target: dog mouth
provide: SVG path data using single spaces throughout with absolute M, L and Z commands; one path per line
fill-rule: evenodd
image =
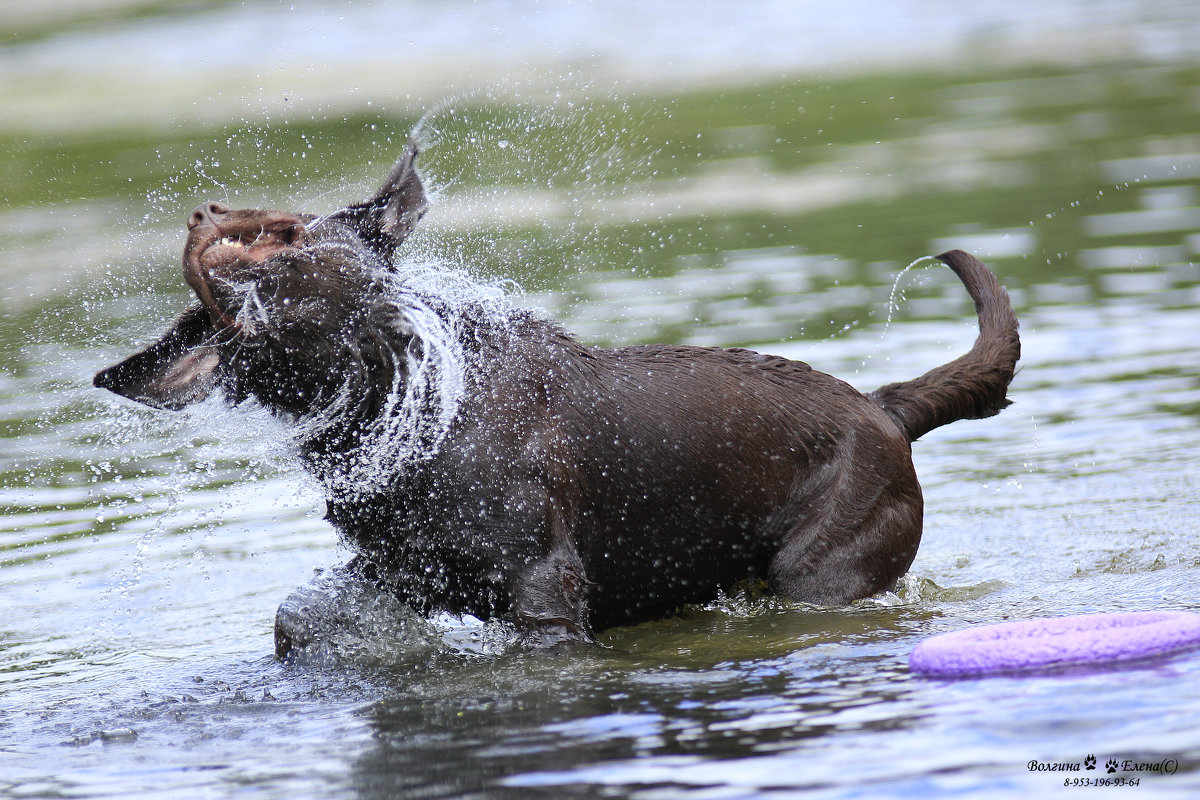
M 227 290 L 246 280 L 247 270 L 283 253 L 299 250 L 306 242 L 305 219 L 293 214 L 270 211 L 229 211 L 215 202 L 197 209 L 188 221 L 189 233 L 184 250 L 183 265 L 184 277 L 218 328 L 244 333 L 244 327 L 228 309 L 240 304 Z

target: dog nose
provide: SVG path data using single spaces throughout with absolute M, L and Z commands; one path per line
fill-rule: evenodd
M 189 230 L 194 228 L 203 224 L 210 224 L 215 225 L 219 216 L 228 213 L 229 208 L 217 202 L 206 202 L 196 207 L 190 214 L 188 218 L 187 226 Z

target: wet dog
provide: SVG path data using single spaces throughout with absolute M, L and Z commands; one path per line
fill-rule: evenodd
M 182 272 L 198 299 L 153 345 L 95 376 L 95 385 L 158 408 L 178 409 L 219 392 L 235 404 L 252 398 L 294 426 L 303 462 L 326 486 L 328 518 L 358 555 L 356 562 L 412 607 L 510 619 L 537 638 L 591 638 L 594 630 L 660 617 L 746 579 L 766 580 L 769 590 L 797 601 L 836 606 L 892 588 L 912 563 L 922 534 L 923 499 L 911 459 L 911 441 L 954 420 L 992 416 L 1003 408 L 1020 350 L 1016 316 L 998 280 L 982 263 L 959 250 L 942 255 L 975 302 L 980 332 L 969 353 L 924 375 L 865 394 L 805 364 L 748 350 L 655 345 L 608 349 L 586 346 L 537 314 L 471 300 L 454 302 L 409 283 L 396 265 L 395 252 L 425 212 L 426 202 L 411 144 L 377 195 L 325 216 L 200 205 L 189 217 Z

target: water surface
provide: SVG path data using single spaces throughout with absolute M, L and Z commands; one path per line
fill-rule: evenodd
M 588 342 L 660 341 L 751 346 L 801 359 L 866 389 L 920 373 L 963 352 L 974 336 L 971 305 L 950 271 L 923 264 L 896 278 L 913 259 L 956 246 L 987 259 L 1011 292 L 1022 322 L 1024 357 L 1011 391 L 1015 405 L 993 420 L 960 422 L 927 435 L 914 447 L 928 512 L 921 554 L 897 592 L 841 609 L 811 609 L 743 593 L 669 619 L 603 635 L 604 647 L 529 654 L 506 646 L 502 629 L 447 617 L 431 625 L 380 620 L 376 635 L 348 643 L 338 665 L 280 664 L 272 659 L 272 614 L 293 588 L 347 557 L 326 522 L 320 492 L 289 459 L 286 438 L 260 413 L 229 415 L 217 403 L 181 415 L 134 407 L 90 388 L 90 376 L 158 332 L 188 302 L 177 266 L 184 212 L 203 198 L 319 210 L 360 197 L 385 171 L 416 115 L 313 116 L 305 126 L 275 127 L 256 119 L 153 136 L 107 131 L 56 145 L 9 146 L 13 205 L 2 214 L 5 297 L 0 331 L 0 792 L 14 797 L 697 797 L 1038 796 L 1086 790 L 1063 787 L 1064 777 L 1100 776 L 1112 760 L 1176 765 L 1119 791 L 1191 797 L 1200 788 L 1200 653 L 1079 672 L 952 681 L 922 679 L 909 673 L 906 654 L 931 634 L 1010 619 L 1138 609 L 1200 609 L 1200 127 L 1195 67 L 1167 62 L 1009 69 L 998 74 L 909 73 L 815 82 L 766 80 L 669 96 L 582 96 L 578 108 L 484 94 L 451 98 L 422 123 L 434 142 L 422 164 L 440 194 L 411 256 L 433 255 L 524 288 L 518 299 L 562 318 Z M 1029 762 L 1082 764 L 1089 754 L 1102 768 L 1092 774 L 1030 771 Z M 55 159 L 101 154 L 86 183 Z M 64 253 L 104 253 L 83 276 L 63 267 Z M 75 187 L 51 204 L 33 177 L 46 166 L 59 188 Z

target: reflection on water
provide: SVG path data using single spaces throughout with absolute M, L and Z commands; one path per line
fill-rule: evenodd
M 10 291 L 0 333 L 0 579 L 0 793 L 17 797 L 119 795 L 173 796 L 554 797 L 828 797 L 1056 792 L 1062 777 L 1028 771 L 1029 760 L 1081 762 L 1084 756 L 1180 761 L 1177 775 L 1143 775 L 1140 791 L 1184 798 L 1200 787 L 1200 655 L 1067 675 L 946 682 L 911 677 L 906 654 L 922 637 L 975 624 L 1044 615 L 1196 606 L 1200 428 L 1200 274 L 1200 145 L 1194 68 L 1159 66 L 1014 72 L 1001 81 L 926 75 L 847 80 L 813 88 L 768 84 L 672 97 L 669 114 L 635 116 L 661 144 L 636 148 L 582 189 L 558 175 L 508 176 L 504 192 L 487 194 L 507 167 L 527 169 L 542 134 L 513 130 L 520 106 L 478 113 L 502 121 L 511 162 L 492 162 L 477 186 L 473 166 L 499 152 L 429 152 L 429 168 L 444 190 L 418 245 L 532 287 L 521 301 L 548 309 L 589 341 L 748 344 L 807 361 L 864 389 L 916 375 L 963 352 L 974 336 L 971 304 L 949 270 L 924 263 L 895 279 L 911 260 L 955 246 L 975 251 L 997 269 L 1020 311 L 1025 356 L 1004 415 L 936 430 L 914 447 L 927 499 L 926 542 L 900 590 L 845 609 L 805 609 L 748 592 L 667 620 L 605 634 L 605 647 L 532 654 L 490 646 L 485 625 L 445 618 L 413 628 L 344 630 L 343 661 L 281 665 L 270 659 L 274 609 L 315 571 L 345 559 L 325 521 L 319 491 L 298 472 L 268 418 L 205 406 L 182 416 L 132 407 L 89 389 L 91 372 L 155 333 L 186 302 L 177 270 L 178 214 L 203 188 L 185 181 L 149 198 L 146 222 L 116 226 L 94 209 L 132 202 L 119 193 L 42 208 L 31 194 L 1 216 L 0 268 Z M 336 118 L 303 132 L 321 147 L 341 134 L 363 144 L 321 188 L 286 187 L 316 211 L 357 196 L 337 182 L 358 179 L 390 144 Z M 99 251 L 99 282 L 71 285 L 53 269 L 65 252 Z M 586 116 L 573 123 L 599 165 L 598 122 Z M 128 177 L 151 192 L 168 168 L 158 163 Z M 495 135 L 499 123 L 471 122 L 446 134 L 458 146 L 472 129 Z M 102 140 L 88 146 L 140 153 L 151 144 Z M 210 133 L 189 131 L 172 144 L 185 153 L 190 136 L 214 152 Z M 263 146 L 264 165 L 283 158 L 290 144 Z M 407 132 L 408 119 L 379 121 L 396 138 Z

